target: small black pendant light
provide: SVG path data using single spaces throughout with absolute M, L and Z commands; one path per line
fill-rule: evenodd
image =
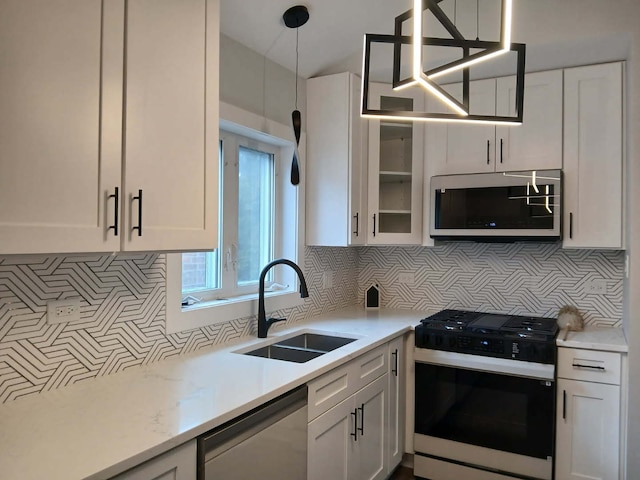
M 309 19 L 309 13 L 307 8 L 301 4 L 290 8 L 283 13 L 283 18 L 284 22 L 287 27 L 296 29 L 296 60 L 295 83 L 296 87 L 295 100 L 295 109 L 292 113 L 292 122 L 294 133 L 296 140 L 296 147 L 294 151 L 291 172 L 291 181 L 292 185 L 298 185 L 300 181 L 297 146 L 298 148 L 301 132 L 301 112 L 297 109 L 298 91 L 298 28 L 306 24 Z

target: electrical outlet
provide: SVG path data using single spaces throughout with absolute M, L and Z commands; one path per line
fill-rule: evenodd
M 400 273 L 398 276 L 398 283 L 403 284 L 414 284 L 415 282 L 415 274 L 413 273 L 406 272 L 404 273 Z
M 325 289 L 332 288 L 333 286 L 333 272 L 329 271 L 325 271 L 324 273 L 323 271 L 323 288 Z
M 586 289 L 586 293 L 601 295 L 607 294 L 607 284 L 606 280 L 600 279 L 594 279 L 587 282 Z
M 76 321 L 80 320 L 80 298 L 73 298 L 47 302 L 47 322 L 50 324 L 56 324 Z

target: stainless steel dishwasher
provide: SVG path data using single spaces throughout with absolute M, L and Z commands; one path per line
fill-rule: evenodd
M 255 479 L 270 480 L 306 480 L 307 462 L 307 387 L 303 386 L 279 397 L 205 434 L 198 438 L 198 480 L 251 480 Z

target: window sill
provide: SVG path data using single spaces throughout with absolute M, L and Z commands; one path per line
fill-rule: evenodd
M 202 302 L 189 306 L 182 306 L 178 295 L 166 295 L 166 333 L 171 334 L 195 329 L 248 317 L 257 317 L 258 307 L 258 294 L 245 295 L 224 300 L 218 300 Z M 286 291 L 266 292 L 265 297 L 265 304 L 267 313 L 302 305 L 304 301 L 300 296 L 299 292 L 294 290 L 284 290 Z M 168 271 L 173 271 L 173 276 L 168 274 L 168 284 L 177 277 L 177 281 L 181 282 L 180 272 L 181 264 L 180 254 L 167 254 L 167 261 Z M 172 291 L 169 285 L 168 292 Z

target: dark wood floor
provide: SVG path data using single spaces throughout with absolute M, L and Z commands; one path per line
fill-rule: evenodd
M 413 474 L 413 470 L 407 467 L 401 466 L 394 471 L 389 480 L 414 480 L 415 478 Z

